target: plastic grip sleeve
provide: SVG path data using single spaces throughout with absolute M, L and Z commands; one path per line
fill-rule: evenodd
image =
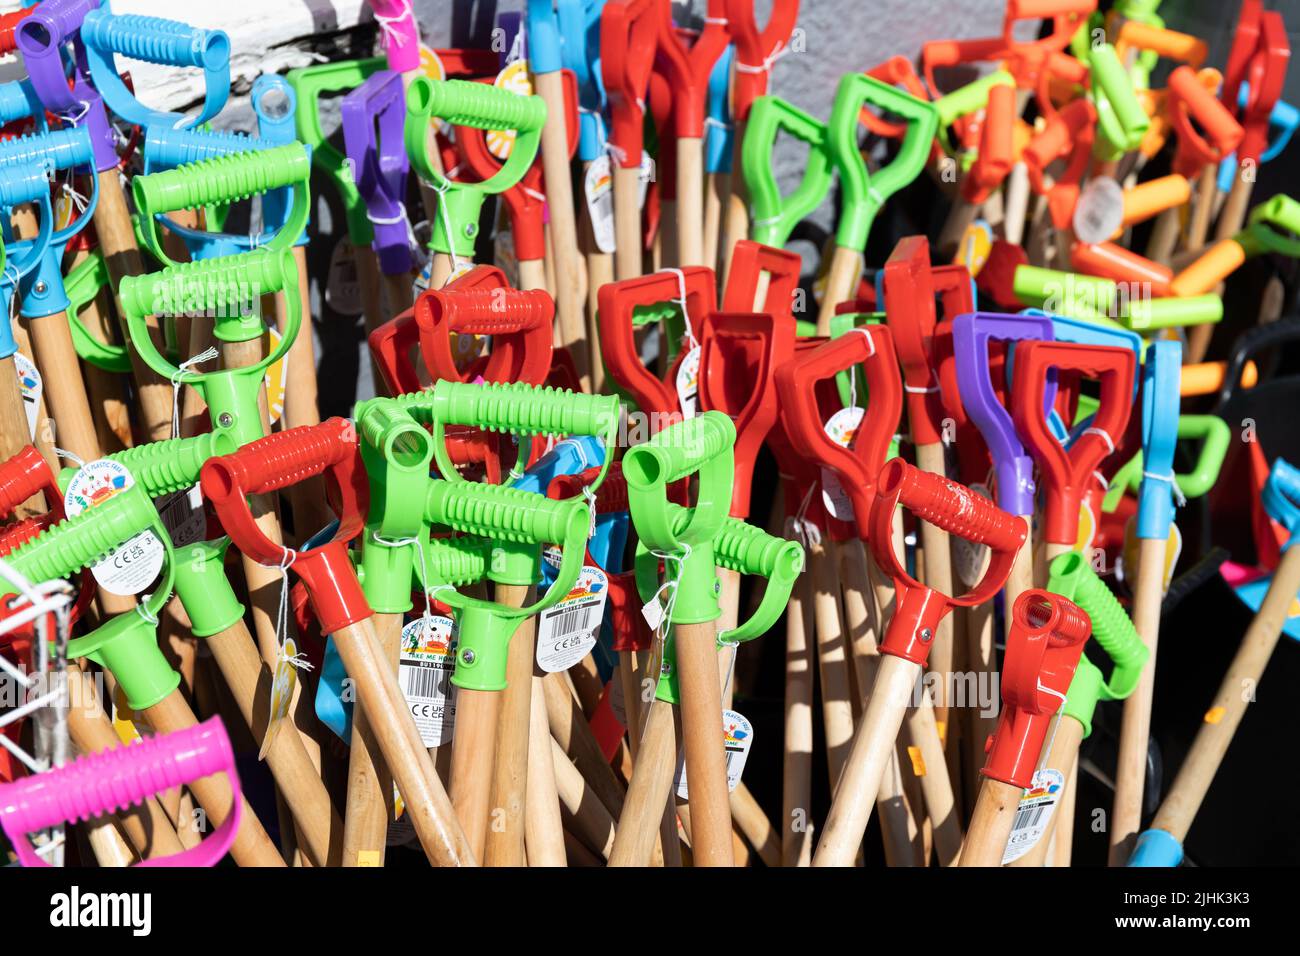
M 132 14 L 117 15 L 108 11 L 106 6 L 85 14 L 80 33 L 83 42 L 102 50 L 109 50 L 137 60 L 176 67 L 205 67 L 213 39 L 225 36 L 219 31 L 210 31 L 162 18 Z
M 448 539 L 431 539 L 424 547 L 425 566 L 422 577 L 428 587 L 446 584 L 458 587 L 476 583 L 484 578 L 488 562 L 485 553 L 487 542 L 480 538 L 468 537 L 457 537 Z
M 554 316 L 554 302 L 544 290 L 517 290 L 504 288 L 468 290 L 447 295 L 444 306 L 450 320 L 451 330 L 455 332 L 482 335 L 508 334 L 527 331 L 552 323 Z
M 334 418 L 317 425 L 294 428 L 251 442 L 232 454 L 211 459 L 204 469 L 205 478 L 211 469 L 229 483 L 227 491 L 237 488 L 244 494 L 259 494 L 277 491 L 324 472 L 354 452 L 356 446 L 345 439 L 345 432 L 353 427 L 344 419 Z
M 543 388 L 523 383 L 499 383 L 473 384 L 439 380 L 433 389 L 430 409 L 433 419 L 445 424 L 471 425 L 494 430 L 530 434 L 577 434 L 604 435 L 617 425 L 618 401 L 614 396 L 589 395 L 548 387 Z M 419 403 L 412 403 L 412 414 L 419 416 Z
M 804 564 L 803 547 L 796 541 L 774 536 L 739 519 L 727 518 L 713 541 L 715 560 L 718 565 L 745 575 L 753 575 L 770 578 L 781 564 L 788 562 L 794 572 L 802 571 Z
M 296 269 L 291 252 L 264 249 L 242 254 L 170 266 L 158 272 L 139 276 L 126 276 L 120 281 L 119 294 L 124 310 L 135 315 L 168 314 L 194 310 L 196 302 L 207 307 L 220 306 L 231 308 L 255 299 L 259 295 L 283 291 L 290 270 Z
M 645 443 L 628 450 L 624 460 L 624 474 L 630 486 L 674 482 L 699 470 L 703 464 L 721 454 L 729 453 L 735 442 L 735 428 L 730 418 L 721 412 L 711 412 L 683 422 L 670 429 L 662 431 Z
M 149 214 L 195 208 L 205 205 L 228 203 L 245 199 L 275 189 L 307 182 L 310 175 L 310 160 L 306 147 L 298 142 L 272 148 L 215 157 L 181 168 L 137 177 L 133 180 L 133 193 L 139 208 Z
M 113 455 L 114 460 L 127 467 L 138 484 L 142 485 L 150 497 L 159 497 L 190 486 L 197 482 L 202 465 L 211 457 L 233 453 L 238 449 L 233 438 L 226 432 L 210 432 L 195 437 L 163 440 L 131 448 Z
M 83 165 L 90 165 L 94 159 L 94 152 L 87 130 L 82 128 L 56 130 L 17 137 L 0 143 L 0 165 L 19 164 L 38 164 L 44 167 L 64 170 Z
M 230 769 L 235 764 L 228 734 L 216 716 L 194 726 L 170 733 L 143 738 L 133 744 L 82 757 L 61 767 L 23 779 L 2 789 L 0 803 L 5 809 L 5 829 L 13 836 L 34 832 L 60 823 L 84 820 L 140 803 L 146 798 L 200 778 Z
M 461 532 L 499 540 L 526 543 L 564 542 L 576 519 L 583 523 L 581 530 L 584 536 L 589 519 L 586 503 L 581 501 L 555 501 L 535 493 L 507 487 L 434 480 L 426 496 L 426 517 L 434 524 L 446 526 Z
M 887 490 L 881 482 L 880 494 L 887 494 L 897 490 L 901 502 L 918 517 L 948 532 L 973 542 L 985 544 L 997 550 L 1015 550 L 1025 541 L 1026 530 L 1024 521 L 1001 510 L 991 501 L 948 479 L 905 464 L 898 474 L 895 484 Z
M 157 514 L 142 486 L 137 484 L 72 518 L 64 520 L 29 542 L 14 550 L 6 559 L 10 565 L 34 583 L 64 578 L 89 565 L 158 520 Z M 15 593 L 13 585 L 5 581 L 2 585 Z
M 1066 594 L 1087 613 L 1091 620 L 1092 635 L 1114 663 L 1112 676 L 1106 687 L 1107 697 L 1124 698 L 1135 688 L 1141 671 L 1149 656 L 1149 651 L 1138 635 L 1128 615 L 1110 590 L 1083 560 L 1064 561 L 1068 569 L 1062 572 L 1053 561 L 1048 586 L 1054 592 Z
M 49 34 L 45 41 L 48 45 L 59 46 L 80 29 L 86 16 L 99 7 L 101 0 L 45 0 L 31 10 L 31 16 L 20 25 L 19 32 L 31 31 L 35 25 L 43 26 Z
M 428 432 L 417 424 L 414 418 L 401 407 L 388 402 L 381 401 L 368 404 L 357 418 L 357 428 L 360 436 L 367 446 L 377 449 L 386 455 L 399 441 L 405 443 L 404 453 L 426 460 L 431 453 L 431 438 Z
M 9 518 L 20 504 L 36 493 L 46 488 L 49 483 L 49 470 L 43 457 L 29 444 L 0 465 L 0 518 Z
M 23 82 L 7 82 L 0 85 L 0 125 L 5 125 L 31 116 L 33 112 L 33 106 L 28 97 Z
M 465 80 L 430 81 L 422 78 L 413 83 L 408 93 L 408 112 L 439 117 L 450 124 L 487 130 L 512 129 L 521 132 L 529 132 L 539 129 L 546 119 L 545 102 L 539 96 L 521 96 L 508 91 Z
M 37 201 L 49 193 L 49 183 L 43 168 L 37 164 L 7 166 L 0 169 L 0 206 L 11 207 L 24 203 Z
M 261 141 L 244 133 L 208 131 L 204 130 L 160 128 L 155 126 L 146 130 L 145 151 L 146 159 L 165 170 L 179 166 L 193 164 L 217 157 L 250 151 L 259 148 Z

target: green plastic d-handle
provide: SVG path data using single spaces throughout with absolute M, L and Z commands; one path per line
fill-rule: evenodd
M 1090 733 L 1092 716 L 1098 700 L 1113 700 L 1126 698 L 1136 687 L 1149 653 L 1125 612 L 1107 586 L 1098 578 L 1081 552 L 1070 552 L 1059 556 L 1050 563 L 1048 589 L 1072 600 L 1090 616 L 1092 623 L 1092 635 L 1111 659 L 1113 666 L 1109 681 L 1097 680 L 1100 675 L 1094 666 L 1093 673 L 1082 676 L 1078 670 L 1069 688 L 1063 712 L 1079 721 L 1085 729 L 1085 736 Z
M 488 85 L 462 80 L 436 81 L 420 75 L 408 88 L 404 139 L 413 167 L 440 195 L 430 246 L 436 252 L 472 258 L 482 201 L 487 195 L 496 194 L 515 186 L 535 160 L 546 115 L 546 104 L 540 96 L 522 96 Z M 516 130 L 508 159 L 489 180 L 474 183 L 452 182 L 437 170 L 429 155 L 427 129 L 434 116 L 450 124 L 489 130 Z
M 845 75 L 840 82 L 828 124 L 828 147 L 842 186 L 841 221 L 836 234 L 836 245 L 860 253 L 864 250 L 874 217 L 890 197 L 915 179 L 925 166 L 938 126 L 938 111 L 933 103 L 924 102 L 884 82 L 860 73 Z M 870 177 L 858 144 L 859 111 L 868 104 L 906 120 L 908 127 L 894 160 Z
M 138 210 L 144 238 L 152 254 L 169 266 L 179 264 L 167 256 L 158 231 L 156 214 L 213 205 L 224 205 L 283 187 L 292 187 L 294 200 L 284 226 L 260 248 L 278 251 L 290 248 L 302 234 L 310 211 L 309 185 L 311 165 L 306 146 L 295 141 L 281 146 L 215 157 L 153 174 L 136 176 L 132 183 L 133 196 Z
M 291 249 L 262 248 L 237 255 L 168 267 L 155 274 L 123 277 L 119 291 L 131 343 L 147 366 L 165 379 L 196 387 L 208 405 L 214 429 L 228 431 L 240 446 L 264 436 L 258 400 L 266 369 L 286 354 L 292 346 L 302 321 L 297 269 Z M 203 372 L 190 368 L 182 370 L 158 351 L 145 320 L 148 315 L 185 315 L 214 316 L 214 336 L 220 341 L 246 341 L 260 336 L 265 329 L 258 311 L 262 294 L 285 292 L 285 324 L 279 344 L 258 363 L 238 368 Z
M 783 248 L 795 226 L 821 203 L 829 191 L 832 179 L 831 158 L 827 148 L 827 132 L 825 124 L 783 100 L 770 95 L 755 98 L 746 123 L 742 148 L 742 171 L 751 199 L 750 239 L 771 246 Z M 803 176 L 798 187 L 786 198 L 781 196 L 772 162 L 777 135 L 783 131 L 808 146 Z
M 202 465 L 211 457 L 234 453 L 239 447 L 227 432 L 218 431 L 188 438 L 171 439 L 150 443 L 104 456 L 127 467 L 137 484 L 141 484 L 150 498 L 157 498 L 192 486 L 197 482 Z M 69 467 L 62 470 L 58 477 L 58 487 L 64 491 L 78 469 Z
M 1184 474 L 1175 473 L 1174 478 L 1179 491 L 1188 499 L 1204 496 L 1215 485 L 1232 440 L 1232 431 L 1227 422 L 1215 415 L 1184 415 L 1179 418 L 1177 436 L 1179 440 L 1198 440 L 1202 442 L 1200 453 L 1192 470 Z M 1143 457 L 1140 449 L 1134 457 L 1117 471 L 1103 502 L 1103 511 L 1113 513 L 1126 489 L 1136 495 L 1140 486 L 1143 468 Z

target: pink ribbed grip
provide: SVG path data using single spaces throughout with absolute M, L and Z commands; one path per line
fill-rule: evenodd
M 83 820 L 143 802 L 148 797 L 214 773 L 233 773 L 234 757 L 229 738 L 219 718 L 214 717 L 194 727 L 82 758 L 65 766 L 0 786 L 0 822 L 15 844 L 27 834 L 62 823 Z

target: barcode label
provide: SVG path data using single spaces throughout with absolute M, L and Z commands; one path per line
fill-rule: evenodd
M 450 683 L 454 668 L 456 637 L 453 621 L 445 616 L 419 617 L 403 627 L 399 674 L 399 685 L 426 748 L 438 747 L 451 741 L 454 727 L 456 687 Z
M 1006 865 L 1030 851 L 1044 835 L 1052 818 L 1053 813 L 1060 800 L 1064 784 L 1064 776 L 1059 770 L 1044 769 L 1035 773 L 1029 788 L 1022 794 L 1003 856 L 1002 864 Z
M 752 745 L 753 735 L 752 724 L 743 715 L 733 710 L 723 710 L 722 715 L 722 725 L 728 792 L 733 791 L 739 783 Z M 675 784 L 677 795 L 682 799 L 688 799 L 689 793 L 684 757 L 679 755 Z
M 584 658 L 595 646 L 603 617 L 607 598 L 608 578 L 601 569 L 589 565 L 583 567 L 568 594 L 555 605 L 540 614 L 536 644 L 536 658 L 538 666 L 544 671 L 550 673 L 566 670 Z

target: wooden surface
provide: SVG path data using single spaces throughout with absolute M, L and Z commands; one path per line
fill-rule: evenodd
M 625 168 L 614 162 L 613 175 L 613 191 L 616 249 L 614 256 L 615 277 L 620 281 L 642 275 L 642 254 L 641 211 L 639 205 L 639 166 Z
M 629 866 L 640 867 L 649 865 L 665 807 L 669 802 L 677 760 L 677 708 L 655 698 L 649 706 L 643 735 L 639 744 L 633 774 L 618 823 L 609 861 L 610 866 Z
M 852 866 L 872 812 L 877 794 L 920 671 L 918 665 L 891 655 L 883 655 L 870 701 L 854 737 L 852 748 L 813 860 L 813 866 Z
M 72 338 L 67 313 L 61 312 L 29 321 L 29 327 L 33 347 L 44 382 L 44 397 L 56 426 L 54 444 L 89 462 L 102 457 L 102 451 Z
M 543 677 L 543 691 L 547 712 L 549 729 L 557 744 L 582 775 L 587 784 L 612 817 L 617 817 L 623 807 L 624 791 L 611 766 L 605 759 L 587 721 L 568 687 L 563 674 L 557 673 Z
M 961 853 L 959 865 L 963 867 L 999 867 L 1013 826 L 1022 788 L 985 777 L 976 803 L 975 809 Z
M 455 813 L 407 707 L 395 675 L 388 666 L 388 657 L 378 643 L 371 622 L 367 619 L 334 632 L 334 640 L 347 672 L 354 681 L 358 706 L 367 711 L 369 722 L 383 756 L 403 796 L 407 814 L 431 863 L 441 866 L 474 865 L 477 859 Z
M 677 140 L 676 160 L 677 190 L 677 238 L 678 266 L 708 265 L 704 252 L 704 228 L 703 213 L 704 191 L 704 159 L 702 138 L 682 137 Z
M 501 702 L 496 731 L 495 760 L 491 793 L 492 818 L 486 838 L 484 864 L 490 866 L 524 866 L 529 747 L 532 679 L 535 656 L 536 617 L 528 617 L 521 622 L 509 642 L 506 666 L 507 687 L 500 692 Z M 524 607 L 530 602 L 531 587 L 497 584 L 494 595 L 498 602 L 509 607 Z M 555 799 L 553 788 L 550 795 L 539 795 L 541 799 Z
M 714 622 L 702 624 L 675 624 L 675 640 L 681 704 L 682 739 L 691 810 L 694 865 L 699 866 L 733 866 L 734 860 L 724 747 L 721 724 L 721 701 L 715 648 L 716 630 Z
M 835 314 L 836 307 L 853 296 L 863 267 L 863 257 L 861 252 L 836 245 L 834 250 L 820 307 L 817 322 L 817 335 L 829 335 L 831 317 Z
M 535 676 L 530 679 L 531 690 L 529 718 L 527 785 L 527 802 L 525 808 L 525 841 L 528 866 L 541 866 L 564 867 L 566 863 L 553 742 L 549 730 L 542 676 Z M 562 763 L 571 768 L 572 764 L 565 758 Z
M 384 865 L 388 828 L 394 818 L 393 777 L 384 760 L 365 708 L 354 706 L 348 766 L 347 800 L 343 833 L 343 864 L 349 867 Z M 401 614 L 375 614 L 372 618 L 377 644 L 395 674 L 400 650 L 402 619 Z
M 815 628 L 810 593 L 812 582 L 809 574 L 803 573 L 795 583 L 786 612 L 786 637 L 784 715 L 784 741 L 782 783 L 782 866 L 805 866 L 810 863 L 813 846 L 813 824 L 811 818 L 811 780 L 813 753 L 813 666 L 812 645 L 809 639 Z
M 243 804 L 240 826 L 229 853 L 240 866 L 276 867 L 284 866 L 284 862 L 246 798 L 241 797 Z M 233 792 L 229 781 L 224 774 L 217 774 L 192 781 L 187 785 L 205 811 L 211 824 L 217 827 L 228 817 L 233 804 Z M 174 690 L 160 702 L 140 712 L 140 716 L 158 733 L 170 733 L 194 726 L 198 722 L 178 690 Z
M 571 820 L 571 828 L 587 847 L 608 861 L 612 852 L 616 830 L 615 819 L 590 788 L 587 781 L 554 738 L 547 733 L 544 738 L 550 748 L 553 764 L 553 775 L 558 795 Z
M 501 698 L 500 692 L 481 691 L 459 688 L 457 692 L 457 710 L 452 751 L 449 792 L 456 815 L 467 837 L 476 859 L 483 859 L 490 812 L 497 724 Z
M 1077 760 L 1079 747 L 1083 737 L 1083 725 L 1071 717 L 1062 717 L 1049 735 L 1041 766 L 1059 770 L 1066 775 L 1066 784 L 1068 788 L 1071 779 L 1077 777 Z M 1050 847 L 1063 819 L 1062 806 L 1057 806 L 1037 844 L 1026 853 L 1007 865 L 1013 867 L 1040 867 L 1047 864 Z
M 270 744 L 266 758 L 277 785 L 286 798 L 307 851 L 316 865 L 325 866 L 337 861 L 339 856 L 331 851 L 331 843 L 343 830 L 342 823 L 292 721 L 284 721 Z M 259 742 L 266 731 L 265 709 L 274 675 L 258 655 L 252 637 L 241 619 L 224 631 L 204 639 L 247 726 Z M 260 700 L 263 713 L 257 714 Z
M 1126 865 L 1140 827 L 1145 779 L 1159 632 L 1165 541 L 1161 539 L 1141 539 L 1139 543 L 1138 567 L 1131 615 L 1134 627 L 1149 651 L 1149 657 L 1135 690 L 1124 703 L 1117 760 L 1116 785 L 1110 828 L 1110 866 Z
M 1195 739 L 1151 825 L 1153 829 L 1165 830 L 1180 841 L 1184 840 L 1256 691 L 1279 640 L 1290 609 L 1300 588 L 1300 546 L 1285 551 L 1262 604 L 1242 640 L 1203 719 Z

